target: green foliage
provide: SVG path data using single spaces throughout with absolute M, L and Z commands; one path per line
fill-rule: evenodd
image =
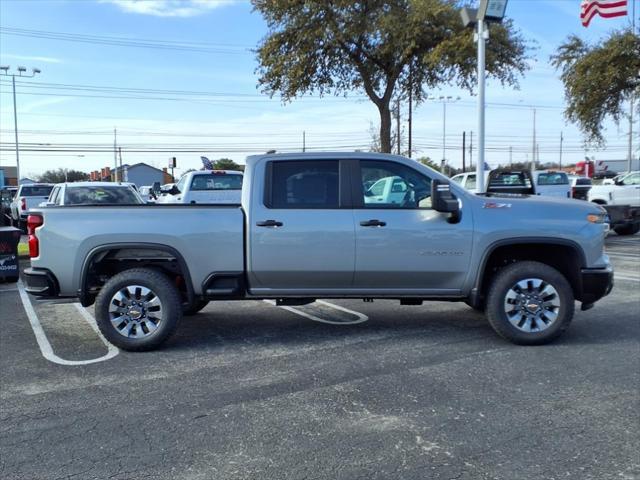
M 617 124 L 624 114 L 625 104 L 640 87 L 640 37 L 629 29 L 611 33 L 605 41 L 595 45 L 589 45 L 575 35 L 570 36 L 565 43 L 560 46 L 557 53 L 551 57 L 552 66 L 561 70 L 561 78 L 564 84 L 567 104 L 565 115 L 568 120 L 577 124 L 582 131 L 587 142 L 601 145 L 605 143 L 602 133 L 603 123 L 606 117 L 611 117 Z
M 430 157 L 423 157 L 416 159 L 418 162 L 435 170 L 439 172 L 441 171 L 440 166 L 437 162 L 432 161 Z
M 476 48 L 471 31 L 462 27 L 458 8 L 460 4 L 454 0 L 372 0 L 357 2 L 350 0 L 252 0 L 253 7 L 264 16 L 270 31 L 257 48 L 259 83 L 263 91 L 272 96 L 279 93 L 284 102 L 304 94 L 324 94 L 344 95 L 353 91 L 364 91 L 380 112 L 380 148 L 384 153 L 391 150 L 391 117 L 389 105 L 394 95 L 403 96 L 411 89 L 416 103 L 427 96 L 426 88 L 432 89 L 445 84 L 454 84 L 471 91 L 476 81 Z M 508 19 L 502 25 L 492 25 L 486 56 L 487 73 L 505 84 L 516 84 L 518 75 L 526 70 L 526 44 Z
M 49 183 L 60 183 L 67 182 L 84 181 L 89 179 L 89 175 L 83 172 L 71 169 L 72 170 L 67 169 L 59 168 L 55 170 L 46 170 L 43 174 L 39 175 L 37 180 L 40 182 Z
M 231 159 L 226 158 L 222 158 L 213 162 L 214 169 L 219 170 L 225 170 L 242 171 L 244 170 L 244 166 L 238 164 Z

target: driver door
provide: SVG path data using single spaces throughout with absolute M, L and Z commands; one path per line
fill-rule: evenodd
M 461 289 L 467 276 L 471 255 L 473 236 L 471 211 L 463 205 L 461 219 L 459 223 L 448 223 L 449 215 L 437 212 L 431 208 L 431 178 L 419 171 L 399 162 L 360 160 L 354 170 L 354 212 L 356 239 L 356 251 L 354 288 L 374 294 L 378 291 L 388 294 L 455 294 Z M 377 183 L 386 178 L 391 189 L 385 201 L 371 202 L 372 193 L 366 187 Z

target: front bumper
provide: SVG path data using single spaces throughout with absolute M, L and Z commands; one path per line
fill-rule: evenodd
M 588 305 L 592 304 L 610 293 L 614 285 L 614 274 L 612 266 L 606 266 L 608 267 L 597 269 L 582 269 L 581 271 L 582 289 L 581 302 Z
M 24 273 L 25 288 L 26 292 L 37 297 L 48 298 L 58 297 L 59 293 L 59 289 L 57 280 L 53 274 L 48 270 L 44 269 L 26 268 L 23 273 Z

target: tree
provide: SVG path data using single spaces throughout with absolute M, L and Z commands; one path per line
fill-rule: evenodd
M 215 170 L 226 170 L 243 171 L 244 167 L 238 164 L 231 159 L 225 158 L 221 158 L 212 163 Z
M 568 120 L 577 124 L 583 133 L 587 142 L 601 145 L 605 144 L 602 132 L 605 117 L 610 117 L 618 124 L 623 115 L 625 102 L 629 100 L 640 85 L 640 37 L 629 29 L 612 32 L 605 41 L 594 46 L 587 44 L 577 36 L 571 36 L 559 48 L 557 53 L 551 57 L 551 62 L 554 67 L 561 70 L 561 79 L 564 83 L 567 106 L 565 110 L 565 116 Z
M 264 92 L 272 96 L 279 92 L 285 102 L 307 93 L 344 95 L 352 91 L 364 91 L 377 108 L 380 116 L 380 147 L 383 152 L 391 152 L 391 120 L 390 103 L 397 89 L 403 95 L 411 91 L 416 102 L 422 101 L 426 95 L 425 87 L 432 88 L 445 84 L 453 84 L 471 90 L 476 78 L 476 48 L 471 31 L 463 27 L 455 0 L 372 0 L 357 2 L 350 0 L 252 0 L 253 7 L 264 16 L 270 31 L 257 48 L 259 84 Z M 525 43 L 510 21 L 506 21 L 501 25 L 493 25 L 486 55 L 487 73 L 504 83 L 517 84 L 517 76 L 527 69 Z
M 71 182 L 89 180 L 89 175 L 83 172 L 71 169 L 72 170 L 67 169 L 59 168 L 56 170 L 48 170 L 38 176 L 38 181 L 46 183 L 54 183 Z
M 437 163 L 437 162 L 432 161 L 430 157 L 422 157 L 416 160 L 418 161 L 418 162 L 423 164 L 439 172 L 441 171 L 441 167 Z

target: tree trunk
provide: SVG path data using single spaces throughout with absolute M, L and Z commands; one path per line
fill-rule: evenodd
M 389 108 L 390 101 L 381 103 L 378 107 L 380 115 L 380 148 L 382 153 L 391 153 L 392 146 L 391 143 L 391 128 L 392 124 L 390 106 Z

